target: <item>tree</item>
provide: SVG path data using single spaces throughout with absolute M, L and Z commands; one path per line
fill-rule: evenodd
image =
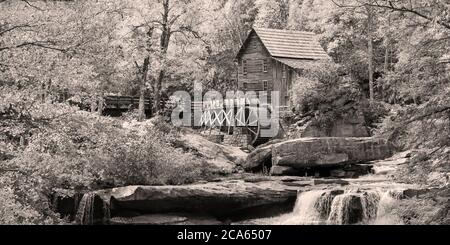
M 224 93 L 229 90 L 237 90 L 236 77 L 237 68 L 235 62 L 235 57 L 240 47 L 241 47 L 254 23 L 257 13 L 257 8 L 254 0 L 228 0 L 221 4 L 211 5 L 205 18 L 206 22 L 200 27 L 203 31 L 204 35 L 203 39 L 205 42 L 201 44 L 197 51 L 201 55 L 190 55 L 198 58 L 194 61 L 199 65 L 192 77 L 195 81 L 202 82 L 205 89 L 213 89 Z M 192 71 L 192 66 L 186 68 Z
M 146 48 L 147 54 L 144 59 L 143 63 L 141 68 L 136 62 L 136 66 L 138 71 L 138 75 L 141 82 L 140 84 L 139 105 L 139 121 L 141 121 L 145 119 L 145 95 L 146 87 L 148 76 L 148 72 L 150 68 L 150 54 L 152 50 L 152 42 L 153 30 L 154 30 L 153 26 L 149 26 L 147 32 L 146 31 L 147 39 L 148 39 L 146 43 L 147 47 Z
M 160 0 L 151 2 L 145 1 L 135 1 L 128 3 L 135 8 L 129 15 L 133 21 L 132 26 L 132 30 L 153 28 L 159 37 L 158 40 L 158 45 L 150 50 L 152 56 L 157 64 L 150 66 L 154 68 L 154 72 L 148 74 L 155 77 L 148 80 L 152 81 L 151 87 L 153 95 L 154 107 L 154 111 L 158 112 L 162 109 L 161 104 L 161 92 L 166 79 L 170 64 L 170 56 L 174 55 L 169 48 L 174 39 L 187 39 L 191 38 L 198 39 L 202 38 L 200 33 L 197 29 L 203 20 L 199 14 L 202 2 L 199 0 Z M 132 50 L 141 50 L 149 40 L 146 35 L 146 31 L 141 32 L 134 32 L 134 47 L 129 48 Z M 146 51 L 143 58 L 144 62 L 150 51 Z M 138 54 L 135 56 L 142 56 L 142 54 Z
M 373 18 L 373 14 L 372 10 L 370 6 L 366 6 L 367 16 L 367 23 L 368 43 L 368 62 L 369 82 L 369 97 L 371 102 L 373 102 L 374 98 L 374 89 L 373 72 L 374 74 L 373 65 Z
M 405 13 L 413 15 L 419 18 L 430 22 L 434 22 L 444 28 L 450 30 L 450 17 L 446 11 L 450 7 L 450 3 L 445 1 L 433 0 L 429 1 L 421 0 L 412 0 L 414 1 L 406 0 L 383 0 L 379 1 L 373 0 L 359 0 L 360 3 L 373 7 L 391 10 L 392 11 Z
M 313 31 L 318 33 L 321 42 L 335 62 L 342 65 L 345 72 L 354 80 L 358 82 L 368 98 L 375 99 L 376 78 L 380 77 L 379 72 L 382 63 L 382 55 L 384 51 L 382 44 L 382 38 L 378 31 L 380 24 L 380 15 L 376 9 L 372 9 L 363 5 L 354 5 L 354 1 L 346 1 L 344 6 L 335 4 L 331 1 L 321 0 L 308 0 L 302 2 L 302 12 L 301 21 L 303 26 L 303 30 Z
M 437 47 L 444 48 L 441 50 L 446 50 L 445 44 L 448 40 L 449 21 L 450 17 L 447 13 L 450 8 L 450 4 L 442 1 L 406 0 L 383 0 L 379 1 L 373 0 L 356 0 L 352 1 L 333 1 L 338 7 L 350 9 L 365 7 L 367 9 L 373 9 L 372 13 L 382 12 L 384 17 L 377 17 L 376 21 L 382 24 L 374 28 L 382 28 L 384 32 L 377 34 L 384 39 L 384 49 L 383 78 L 376 81 L 382 82 L 381 91 L 381 96 L 385 97 L 386 93 L 391 93 L 389 101 L 396 101 L 399 88 L 393 89 L 393 85 L 398 86 L 399 84 L 394 84 L 389 77 L 391 62 L 396 59 L 401 59 L 403 54 L 408 54 L 410 60 L 414 56 L 416 60 L 410 61 L 410 66 L 420 60 L 424 61 L 431 57 L 427 56 Z M 414 78 L 418 72 L 414 72 L 410 68 L 408 74 L 404 74 L 404 78 L 407 78 L 407 82 L 399 85 L 402 87 L 407 86 L 410 100 L 417 104 L 422 97 L 418 95 L 420 92 L 419 83 L 411 83 L 411 78 Z M 393 45 L 397 42 L 404 43 L 404 46 L 396 48 L 398 49 L 393 51 Z M 421 54 L 429 53 L 421 57 L 411 54 L 418 51 L 419 48 Z M 437 54 L 433 54 L 435 62 L 440 59 Z M 391 25 L 396 25 L 395 35 L 394 36 Z M 436 67 L 436 63 L 433 65 L 427 60 L 428 65 Z M 415 45 L 405 40 L 414 40 Z M 418 70 L 428 70 L 428 68 L 423 67 Z M 426 33 L 430 36 L 424 37 L 422 33 Z M 392 57 L 396 51 L 398 57 Z M 421 32 L 417 32 L 419 28 L 423 28 Z M 437 73 L 430 71 L 429 75 Z M 406 52 L 402 52 L 411 48 L 413 49 Z M 398 72 L 394 72 L 393 74 L 398 74 Z
M 29 82 L 29 89 L 45 89 L 43 93 L 49 95 L 54 91 L 54 97 L 63 92 L 73 95 L 78 95 L 88 91 L 102 93 L 114 80 L 114 63 L 110 63 L 118 55 L 116 48 L 111 43 L 111 34 L 113 33 L 122 8 L 120 4 L 111 3 L 107 1 L 88 2 L 82 1 L 2 1 L 0 5 L 2 16 L 0 20 L 0 80 L 13 82 Z
M 303 19 L 303 11 L 302 4 L 307 1 L 301 0 L 290 0 L 289 2 L 288 0 L 289 7 L 288 5 L 289 12 L 287 20 L 287 29 L 298 30 L 303 30 L 304 26 Z
M 258 14 L 255 20 L 255 26 L 260 27 L 280 29 L 284 29 L 287 24 L 289 12 L 289 1 L 283 0 L 256 0 L 255 3 L 258 9 Z
M 224 19 L 225 25 L 221 24 L 220 30 L 227 33 L 228 38 L 232 38 L 233 42 L 235 46 L 234 48 L 235 50 L 242 46 L 250 30 L 253 26 L 256 18 L 258 14 L 258 8 L 256 5 L 256 0 L 229 0 L 224 6 L 222 15 Z

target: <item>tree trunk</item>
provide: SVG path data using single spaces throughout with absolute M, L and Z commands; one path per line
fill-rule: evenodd
M 155 88 L 154 93 L 154 109 L 155 113 L 160 112 L 161 108 L 161 94 L 162 84 L 164 79 L 166 66 L 165 61 L 166 63 L 167 50 L 170 42 L 171 32 L 169 23 L 170 5 L 170 0 L 163 0 L 163 8 L 164 10 L 162 16 L 162 30 L 160 40 L 160 57 L 162 62 L 159 74 L 154 87 Z
M 146 117 L 145 110 L 145 95 L 147 83 L 149 68 L 150 70 L 150 55 L 152 43 L 152 38 L 154 27 L 149 25 L 148 29 L 147 34 L 148 41 L 147 39 L 147 46 L 146 48 L 148 53 L 143 62 L 142 68 L 141 69 L 137 63 L 136 62 L 136 66 L 141 76 L 139 79 L 141 84 L 140 83 L 139 98 L 139 109 L 138 107 L 139 114 L 138 119 L 139 121 L 143 121 Z
M 142 121 L 146 118 L 145 111 L 145 91 L 142 87 L 140 90 L 139 103 L 139 116 L 138 120 L 141 121 Z
M 161 107 L 161 92 L 162 84 L 165 73 L 164 69 L 162 68 L 160 71 L 158 78 L 156 82 L 155 88 L 155 92 L 154 97 L 155 105 L 154 109 L 157 114 L 158 111 L 159 113 L 162 108 Z
M 98 101 L 98 113 L 100 116 L 103 115 L 104 103 L 104 97 L 103 93 L 99 96 Z
M 386 77 L 389 71 L 389 56 L 390 44 L 389 45 L 390 40 L 389 37 L 386 37 L 386 47 L 384 60 L 383 77 L 384 77 L 383 81 L 385 84 L 386 80 Z M 385 88 L 384 83 L 381 87 L 380 91 L 381 93 L 381 100 L 384 101 L 385 99 L 385 92 L 386 86 Z
M 371 7 L 367 6 L 368 20 L 367 28 L 368 30 L 368 56 L 369 84 L 369 98 L 372 103 L 374 99 L 374 91 L 373 70 L 373 39 L 372 26 L 373 16 Z
M 390 65 L 389 63 L 390 47 L 391 40 L 389 30 L 388 30 L 386 34 L 385 41 L 385 47 L 384 65 L 383 69 L 384 77 L 385 79 L 389 71 Z M 382 100 L 385 100 L 385 90 L 384 92 L 385 87 L 383 85 L 381 91 Z M 391 23 L 390 18 L 390 13 L 388 16 L 388 28 L 389 28 Z
M 145 92 L 146 88 L 145 88 L 147 81 L 147 76 L 149 68 L 150 62 L 150 58 L 148 55 L 144 60 L 142 70 L 142 74 L 140 90 L 139 105 L 139 116 L 138 120 L 141 121 L 142 121 L 146 118 L 145 111 Z

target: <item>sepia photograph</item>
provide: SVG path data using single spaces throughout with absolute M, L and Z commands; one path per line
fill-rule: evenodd
M 450 0 L 59 0 L 0 0 L 0 225 L 86 226 L 90 225 L 111 227 L 145 225 L 172 227 L 171 239 L 208 241 L 217 240 L 270 240 L 282 226 L 300 230 L 304 227 L 412 225 L 450 225 Z M 221 227 L 215 233 L 195 227 Z

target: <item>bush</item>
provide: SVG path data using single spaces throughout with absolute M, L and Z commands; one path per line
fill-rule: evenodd
M 312 64 L 305 68 L 302 75 L 295 80 L 293 86 L 293 95 L 296 112 L 301 116 L 314 116 L 313 125 L 325 130 L 331 129 L 338 119 L 357 119 L 362 115 L 364 120 L 362 123 L 372 131 L 376 128 L 388 114 L 390 110 L 390 106 L 386 103 L 374 101 L 370 103 L 364 96 L 359 84 L 340 73 L 340 67 L 335 64 L 327 62 Z
M 293 97 L 294 105 L 296 106 L 295 110 L 302 113 L 308 112 L 314 110 L 320 102 L 320 97 L 318 89 L 320 84 L 319 81 L 303 77 L 299 77 L 294 81 L 293 86 L 293 92 L 294 90 Z
M 49 221 L 45 218 L 37 211 L 31 207 L 23 204 L 17 201 L 16 196 L 13 189 L 8 186 L 4 186 L 0 187 L 0 224 L 28 224 L 45 223 Z
M 363 114 L 365 121 L 365 126 L 374 131 L 376 130 L 385 118 L 389 115 L 390 109 L 391 106 L 383 102 L 376 101 L 370 102 L 366 100 L 365 100 L 361 102 L 359 107 L 361 110 Z
M 296 78 L 293 82 L 293 98 L 296 111 L 300 113 L 307 113 L 311 111 L 318 110 L 323 101 L 330 98 L 322 97 L 326 94 L 329 94 L 331 89 L 335 88 L 338 83 L 339 77 L 337 71 L 338 67 L 332 63 L 328 62 L 322 62 L 320 63 L 315 63 L 307 65 L 303 71 L 301 76 Z
M 160 131 L 161 125 L 156 129 L 154 124 L 142 124 L 135 122 L 135 125 L 128 125 L 126 129 L 117 120 L 101 117 L 84 112 L 79 112 L 54 121 L 49 128 L 31 138 L 29 145 L 22 155 L 10 161 L 10 164 L 21 167 L 23 171 L 32 172 L 48 180 L 48 184 L 56 188 L 85 189 L 93 189 L 108 186 L 141 185 L 191 182 L 201 175 L 196 169 L 202 164 L 194 155 L 182 151 L 171 146 L 171 139 L 176 137 L 175 132 L 167 130 Z M 177 180 L 173 179 L 172 173 L 176 173 L 178 169 L 183 169 L 177 176 Z
M 432 199 L 434 198 L 424 197 L 426 198 L 414 198 L 401 200 L 399 203 L 390 210 L 390 215 L 394 216 L 399 217 L 403 224 L 410 225 L 438 225 L 449 224 L 449 205 Z
M 126 121 L 103 117 L 88 112 L 80 111 L 73 107 L 63 104 L 39 103 L 31 99 L 27 101 L 14 100 L 15 96 L 5 96 L 0 104 L 1 125 L 0 129 L 2 140 L 0 154 L 2 158 L 0 169 L 1 196 L 0 201 L 0 214 L 5 214 L 1 223 L 52 223 L 59 222 L 57 216 L 51 211 L 49 197 L 56 191 L 62 190 L 71 193 L 109 187 L 130 185 L 181 184 L 190 183 L 200 179 L 208 178 L 212 175 L 205 163 L 193 154 L 174 147 L 178 132 L 167 124 L 163 118 L 157 118 L 140 123 L 133 121 Z
M 376 134 L 390 139 L 390 141 L 402 149 L 410 149 L 442 147 L 450 146 L 450 89 L 442 89 L 441 94 L 437 95 L 431 100 L 421 105 L 409 105 L 393 107 L 388 115 L 380 124 Z
M 139 120 L 140 114 L 139 109 L 129 109 L 129 110 L 123 113 L 122 114 L 121 119 L 126 121 Z

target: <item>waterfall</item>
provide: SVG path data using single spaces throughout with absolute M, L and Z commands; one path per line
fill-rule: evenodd
M 321 190 L 317 190 L 313 191 L 309 191 L 300 193 L 297 195 L 297 199 L 294 208 L 293 212 L 280 218 L 280 222 L 276 222 L 285 225 L 297 225 L 318 224 L 323 222 L 321 218 L 321 213 L 317 207 L 317 203 L 321 198 L 325 191 Z
M 310 224 L 319 223 L 321 220 L 321 215 L 317 208 L 316 204 L 320 198 L 324 193 L 324 191 L 320 190 L 318 191 L 311 191 L 300 193 L 297 198 L 293 213 L 298 218 L 297 222 L 300 224 Z
M 94 224 L 94 212 L 95 194 L 91 193 L 88 193 L 84 194 L 80 202 L 76 217 L 77 224 L 78 223 L 84 225 L 90 225 Z
M 110 216 L 110 212 L 109 207 L 97 194 L 93 193 L 85 193 L 82 198 L 80 202 L 76 216 L 76 223 L 83 225 L 92 225 L 98 223 L 98 220 L 102 220 L 102 222 L 109 220 Z
M 315 204 L 316 211 L 317 210 L 320 214 L 320 216 L 321 218 L 326 220 L 329 215 L 331 210 L 331 206 L 334 198 L 338 193 L 332 191 L 328 191 L 321 194 L 323 195 L 320 196 Z
M 372 192 L 367 192 L 362 195 L 361 201 L 363 212 L 363 222 L 367 223 L 376 218 L 380 201 L 380 192 L 376 191 L 370 191 Z
M 401 191 L 364 190 L 352 189 L 346 190 L 316 190 L 304 192 L 298 194 L 296 203 L 292 213 L 280 217 L 276 223 L 292 225 L 311 224 L 399 224 L 399 221 L 390 215 L 390 211 L 396 205 L 401 197 L 400 195 Z
M 334 198 L 331 206 L 331 210 L 328 219 L 328 223 L 333 224 L 353 224 L 362 221 L 363 215 L 363 209 L 361 200 L 361 196 L 353 193 L 345 193 L 340 195 L 339 195 Z
M 400 218 L 390 213 L 391 210 L 398 205 L 400 199 L 402 194 L 399 193 L 401 192 L 395 191 L 388 191 L 381 194 L 377 209 L 377 214 L 376 218 L 372 220 L 371 224 L 382 225 L 390 225 L 401 224 L 403 223 Z

